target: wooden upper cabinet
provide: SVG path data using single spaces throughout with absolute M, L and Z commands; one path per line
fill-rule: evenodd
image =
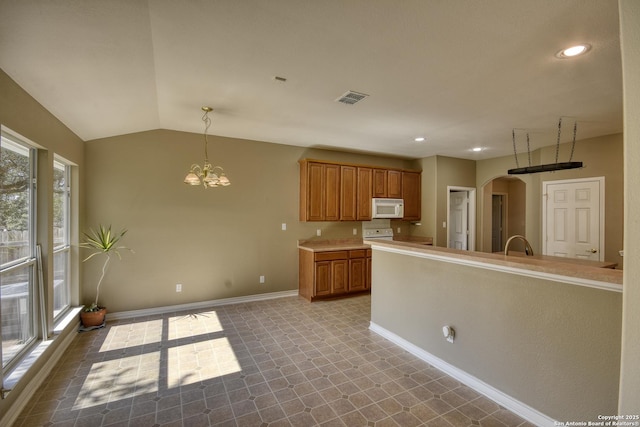
M 371 199 L 375 197 L 404 199 L 405 220 L 419 220 L 421 207 L 420 172 L 378 168 L 342 163 L 332 163 L 305 159 L 300 161 L 300 221 L 367 221 L 372 219 Z
M 325 210 L 324 221 L 336 221 L 340 220 L 340 166 L 327 164 L 328 165 L 324 165 L 325 169 L 325 176 L 324 176 L 326 185 L 325 190 Z
M 406 220 L 416 221 L 421 219 L 421 174 L 418 172 L 402 172 L 402 197 L 404 200 L 404 215 L 403 219 Z
M 383 169 L 373 169 L 373 185 L 372 189 L 374 198 L 384 198 L 388 197 L 387 194 L 388 190 L 387 175 L 387 170 Z
M 373 188 L 372 186 L 373 197 L 378 198 L 402 198 L 402 172 L 398 170 L 377 169 L 373 169 Z
M 301 161 L 300 164 L 301 169 L 300 194 L 300 221 L 338 221 L 340 218 L 340 166 L 338 165 Z
M 357 218 L 357 167 L 353 166 L 343 166 L 341 168 L 340 186 L 341 184 L 340 203 L 340 220 L 349 221 L 355 221 Z
M 392 198 L 403 198 L 402 187 L 402 172 L 395 170 L 387 170 L 387 197 Z
M 356 219 L 360 221 L 365 220 L 372 220 L 372 206 L 371 202 L 372 196 L 372 169 L 364 167 L 357 167 L 357 214 Z

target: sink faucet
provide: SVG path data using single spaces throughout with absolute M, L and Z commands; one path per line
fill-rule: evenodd
M 531 256 L 535 255 L 534 254 L 533 250 L 530 244 L 523 235 L 512 235 L 507 241 L 505 245 L 505 252 L 504 250 L 505 255 L 508 255 L 509 248 L 510 244 L 514 239 L 518 239 L 523 241 L 525 246 L 525 254 Z

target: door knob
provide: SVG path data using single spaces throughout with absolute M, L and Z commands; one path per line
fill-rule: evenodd
M 588 249 L 585 251 L 593 254 L 594 254 L 598 252 L 598 250 L 596 249 L 591 248 L 593 249 Z

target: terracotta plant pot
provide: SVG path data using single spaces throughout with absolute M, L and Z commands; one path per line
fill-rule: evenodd
M 104 323 L 107 311 L 106 308 L 101 308 L 97 311 L 91 311 L 89 312 L 81 311 L 80 314 L 81 321 L 84 327 L 88 327 L 99 326 Z

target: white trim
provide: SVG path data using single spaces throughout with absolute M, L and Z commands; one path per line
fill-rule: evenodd
M 467 221 L 468 235 L 467 242 L 468 246 L 467 251 L 475 251 L 476 221 L 476 188 L 472 187 L 447 186 L 447 229 L 446 233 L 447 237 L 447 248 L 450 244 L 449 228 L 450 224 L 450 195 L 451 191 L 466 191 L 468 198 L 468 214 Z
M 369 329 L 373 332 L 387 339 L 415 356 L 487 397 L 505 408 L 537 426 L 553 426 L 558 425 L 555 420 L 490 385 L 413 344 L 397 335 L 370 321 Z
M 110 313 L 108 315 L 109 320 L 116 320 L 155 315 L 183 311 L 207 308 L 215 306 L 235 304 L 250 302 L 260 301 L 279 298 L 297 296 L 299 290 L 284 291 L 251 295 L 190 303 L 167 306 L 157 307 L 146 309 L 126 311 Z
M 542 242 L 542 254 L 547 254 L 547 210 L 548 188 L 549 185 L 569 184 L 585 182 L 598 182 L 599 186 L 599 232 L 599 261 L 605 261 L 605 185 L 605 179 L 604 175 L 599 177 L 592 177 L 561 180 L 543 181 L 542 184 Z
M 553 281 L 568 284 L 594 288 L 597 289 L 623 293 L 623 285 L 618 284 L 582 278 L 549 273 L 521 268 L 472 260 L 441 255 L 397 247 L 383 246 L 373 241 L 370 243 L 373 248 L 381 251 L 406 255 L 422 258 L 481 268 L 489 270 L 515 274 L 523 276 Z

